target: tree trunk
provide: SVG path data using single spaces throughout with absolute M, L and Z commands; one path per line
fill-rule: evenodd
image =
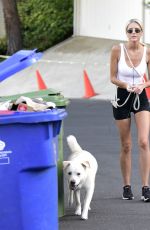
M 7 55 L 11 55 L 17 51 L 21 49 L 22 49 L 22 42 L 21 35 L 20 22 L 18 13 L 17 9 L 17 5 L 16 0 L 2 0 L 5 24 L 7 39 Z

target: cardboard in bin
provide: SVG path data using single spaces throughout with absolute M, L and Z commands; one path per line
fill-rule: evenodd
M 0 82 L 4 80 L 14 74 L 32 65 L 38 61 L 41 58 L 42 54 L 41 52 L 35 52 L 38 50 L 36 49 L 32 50 L 21 50 L 17 52 L 4 61 L 0 63 Z

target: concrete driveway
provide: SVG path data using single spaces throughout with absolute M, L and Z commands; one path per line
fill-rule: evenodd
M 114 93 L 114 86 L 110 84 L 109 77 L 109 66 L 110 52 L 112 45 L 116 43 L 116 41 L 105 39 L 86 37 L 73 37 L 65 41 L 52 48 L 45 51 L 42 58 L 39 62 L 28 68 L 16 74 L 1 82 L 0 87 L 0 96 L 9 95 L 20 93 L 29 92 L 38 90 L 36 71 L 37 69 L 39 71 L 47 87 L 54 89 L 62 93 L 65 97 L 72 98 L 83 98 L 85 95 L 85 91 L 84 76 L 83 71 L 86 70 L 90 82 L 95 92 L 99 94 L 96 98 L 105 99 L 110 99 Z

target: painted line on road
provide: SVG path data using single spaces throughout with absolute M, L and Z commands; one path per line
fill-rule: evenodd
M 66 61 L 52 60 L 41 59 L 37 61 L 40 62 L 47 63 L 51 63 L 66 64 L 72 64 L 70 65 L 77 64 L 86 65 L 89 63 L 87 62 L 80 62 Z M 94 63 L 92 64 L 94 65 L 100 65 L 100 63 L 96 62 Z

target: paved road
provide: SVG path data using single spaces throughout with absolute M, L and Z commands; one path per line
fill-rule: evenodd
M 150 203 L 144 203 L 140 201 L 141 191 L 141 186 L 138 168 L 138 153 L 136 139 L 136 133 L 135 126 L 132 127 L 133 143 L 133 168 L 132 183 L 135 199 L 132 201 L 124 201 L 121 199 L 122 191 L 122 183 L 119 165 L 119 142 L 118 135 L 112 115 L 111 105 L 109 101 L 96 100 L 72 99 L 70 105 L 67 107 L 68 115 L 64 123 L 64 138 L 69 134 L 74 134 L 77 138 L 82 147 L 90 151 L 97 159 L 99 166 L 99 168 L 96 180 L 96 187 L 91 206 L 92 209 L 89 214 L 89 218 L 87 221 L 83 221 L 78 217 L 73 215 L 73 208 L 69 209 L 66 201 L 66 215 L 60 219 L 59 223 L 60 225 L 60 230 L 127 230 L 150 230 Z M 64 159 L 70 153 L 66 145 L 66 140 L 64 139 Z M 65 189 L 65 200 L 67 200 L 67 194 Z

